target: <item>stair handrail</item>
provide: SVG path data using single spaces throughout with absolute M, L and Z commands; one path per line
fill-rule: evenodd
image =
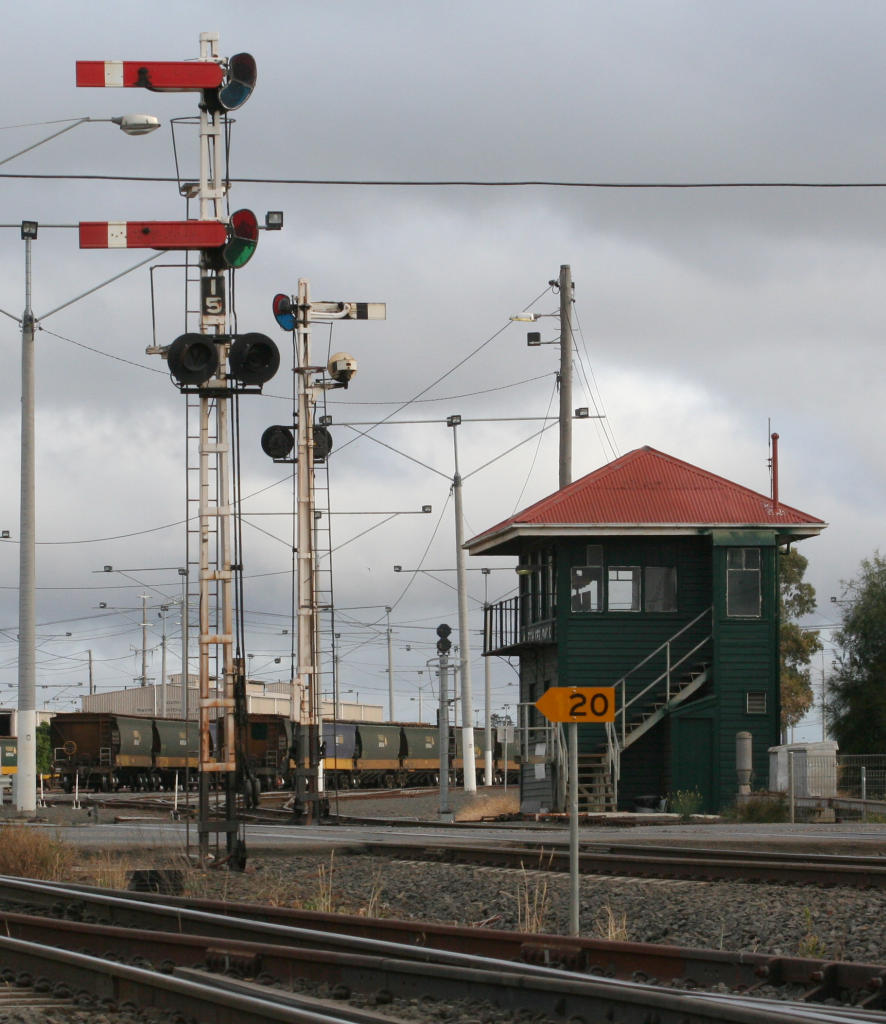
M 661 682 L 662 679 L 667 679 L 667 701 L 670 702 L 670 678 L 674 669 L 684 662 L 711 640 L 711 634 L 705 637 L 673 664 L 670 659 L 670 644 L 713 611 L 710 605 L 652 651 L 620 678 L 613 686 L 621 688 L 621 705 L 615 716 L 621 716 L 621 741 L 620 748 L 625 748 L 627 709 Z M 667 651 L 667 664 L 665 670 L 629 701 L 625 700 L 627 679 L 663 650 Z
M 620 763 L 621 749 L 619 745 L 617 733 L 614 723 L 606 722 L 605 727 L 608 764 L 613 796 L 613 808 L 617 810 L 618 806 L 618 791 L 620 776 Z

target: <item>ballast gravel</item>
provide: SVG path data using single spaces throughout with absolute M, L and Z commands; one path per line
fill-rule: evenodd
M 580 931 L 583 936 L 691 947 L 879 963 L 886 962 L 886 894 L 879 891 L 710 881 L 694 881 L 585 876 L 580 879 Z M 277 905 L 361 915 L 423 920 L 471 926 L 568 934 L 569 884 L 567 875 L 536 870 L 518 872 L 497 868 L 381 859 L 375 856 L 339 852 L 285 856 L 257 855 L 242 875 L 205 872 L 197 885 L 206 898 L 270 902 Z

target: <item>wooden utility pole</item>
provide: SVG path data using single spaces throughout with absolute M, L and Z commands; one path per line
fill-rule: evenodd
M 573 342 L 572 321 L 573 285 L 570 265 L 561 265 L 559 277 L 560 312 L 559 432 L 559 488 L 562 489 L 572 482 L 572 361 Z

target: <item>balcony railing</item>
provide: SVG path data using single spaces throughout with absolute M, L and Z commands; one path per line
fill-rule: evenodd
M 520 595 L 486 607 L 484 619 L 484 655 L 530 645 L 546 645 L 555 643 L 555 610 L 549 602 L 539 601 L 538 595 Z

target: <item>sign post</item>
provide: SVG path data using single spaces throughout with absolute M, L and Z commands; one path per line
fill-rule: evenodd
M 578 687 L 556 686 L 545 691 L 535 705 L 548 721 L 569 723 L 568 744 L 569 817 L 570 829 L 569 843 L 570 859 L 570 934 L 579 935 L 579 914 L 578 773 L 578 745 L 577 728 L 579 722 L 613 722 L 615 718 L 615 691 L 613 687 Z

